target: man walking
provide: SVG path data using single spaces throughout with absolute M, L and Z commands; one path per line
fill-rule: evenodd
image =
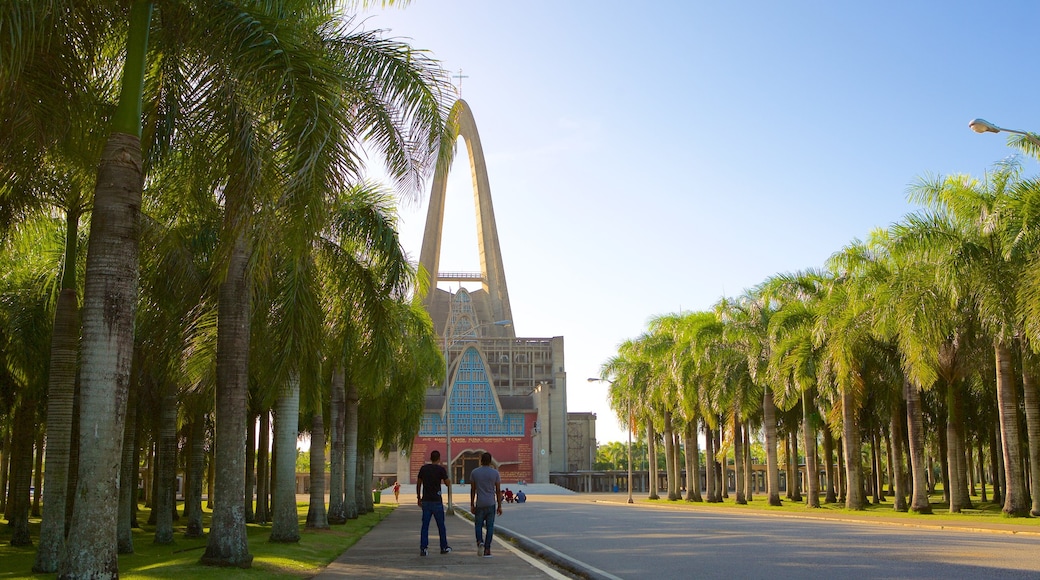
M 481 455 L 480 466 L 472 471 L 470 476 L 471 488 L 470 494 L 471 504 L 471 512 L 473 513 L 478 554 L 486 558 L 491 557 L 491 545 L 493 538 L 495 517 L 502 514 L 502 502 L 501 481 L 499 472 L 491 466 L 492 456 L 489 452 L 485 452 Z
M 451 483 L 447 471 L 444 466 L 440 464 L 440 452 L 435 450 L 430 453 L 430 462 L 420 468 L 417 479 L 417 489 L 418 503 L 422 510 L 422 522 L 420 540 L 420 556 L 428 556 L 429 526 L 431 516 L 435 519 L 438 529 L 440 541 L 440 553 L 445 554 L 451 552 L 451 548 L 447 542 L 447 534 L 445 526 L 445 515 L 441 495 L 441 482 L 450 487 Z

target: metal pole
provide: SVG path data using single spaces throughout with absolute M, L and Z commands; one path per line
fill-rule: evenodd
M 450 398 L 449 375 L 450 371 L 449 356 L 449 348 L 448 337 L 445 335 L 445 347 L 444 351 L 445 355 L 445 416 L 446 438 L 446 460 L 448 463 L 449 480 L 448 491 L 448 509 L 449 513 L 453 513 L 452 487 L 451 483 L 454 476 L 452 463 L 451 444 L 451 415 Z
M 632 487 L 633 480 L 632 469 L 632 406 L 631 399 L 629 399 L 628 404 L 629 415 L 628 420 L 628 491 L 628 503 L 633 504 Z

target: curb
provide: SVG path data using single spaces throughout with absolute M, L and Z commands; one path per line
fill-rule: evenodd
M 541 543 L 496 524 L 494 528 L 494 536 L 506 539 L 512 544 L 530 555 L 546 561 L 556 567 L 587 580 L 623 580 L 618 577 L 584 563 Z M 455 507 L 454 511 L 456 516 L 473 522 L 473 514 Z

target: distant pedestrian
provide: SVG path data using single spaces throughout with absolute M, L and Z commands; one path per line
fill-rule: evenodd
M 430 453 L 430 462 L 420 468 L 417 479 L 417 489 L 418 503 L 422 510 L 422 522 L 420 540 L 420 556 L 428 556 L 428 534 L 430 518 L 434 518 L 438 528 L 440 543 L 440 553 L 445 554 L 451 552 L 451 548 L 447 542 L 447 534 L 445 526 L 445 515 L 441 495 L 441 483 L 447 484 L 449 491 L 451 483 L 447 471 L 444 466 L 440 464 L 440 452 L 435 450 Z
M 518 490 L 517 494 L 516 495 L 516 502 L 519 503 L 525 503 L 526 501 L 526 495 L 522 490 Z
M 471 512 L 473 513 L 478 554 L 486 558 L 491 557 L 491 544 L 493 539 L 495 516 L 502 514 L 502 501 L 501 480 L 499 472 L 492 465 L 492 456 L 488 451 L 481 454 L 480 467 L 474 469 L 470 475 L 471 487 L 470 495 L 471 501 Z
M 396 480 L 393 486 L 393 492 L 395 497 L 395 501 L 399 504 L 400 482 Z

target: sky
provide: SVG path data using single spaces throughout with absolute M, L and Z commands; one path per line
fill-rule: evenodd
M 638 338 L 653 317 L 682 311 L 709 310 L 724 296 L 738 296 L 773 275 L 823 267 L 829 255 L 918 209 L 906 197 L 911 186 L 923 178 L 964 173 L 978 176 L 1016 151 L 1007 146 L 1006 134 L 973 134 L 967 123 L 979 116 L 1001 127 L 1040 132 L 1035 42 L 1040 2 L 888 1 L 860 2 L 751 0 L 739 2 L 668 1 L 638 2 L 575 0 L 513 2 L 414 0 L 405 7 L 370 8 L 356 15 L 355 25 L 425 50 L 453 75 L 463 74 L 461 92 L 473 112 L 486 160 L 517 337 L 564 336 L 569 412 L 596 412 L 598 442 L 625 441 L 627 433 L 606 401 L 607 385 L 588 382 L 626 339 Z M 449 176 L 441 271 L 480 271 L 469 166 L 461 150 Z M 402 196 L 401 239 L 414 260 L 418 261 L 432 176 L 423 191 Z M 1036 174 L 1036 161 L 1022 159 L 1027 174 Z

